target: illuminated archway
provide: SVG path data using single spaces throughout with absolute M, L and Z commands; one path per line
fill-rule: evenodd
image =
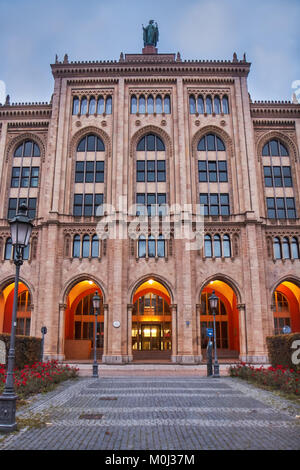
M 20 280 L 18 288 L 17 320 L 16 330 L 16 334 L 28 336 L 30 335 L 31 319 L 31 314 L 32 296 L 27 286 Z M 9 334 L 11 333 L 12 315 L 13 306 L 14 288 L 15 284 L 13 281 L 0 291 L 0 332 Z
M 132 301 L 133 306 L 132 311 L 132 349 L 133 353 L 145 352 L 154 353 L 160 351 L 167 353 L 171 353 L 172 347 L 172 318 L 170 306 L 171 302 L 171 297 L 169 292 L 163 284 L 153 278 L 149 278 L 140 284 L 134 291 Z
M 207 328 L 213 328 L 213 315 L 209 303 L 209 298 L 214 289 L 216 295 L 219 299 L 215 318 L 216 322 L 216 331 L 217 347 L 219 351 L 219 355 L 229 356 L 230 355 L 237 356 L 240 349 L 239 326 L 239 313 L 237 307 L 237 296 L 233 288 L 228 283 L 218 279 L 215 279 L 206 284 L 202 290 L 200 296 L 200 314 L 201 336 L 201 347 L 203 352 L 205 352 L 208 340 L 207 333 Z
M 100 306 L 100 312 L 97 319 L 97 350 L 102 356 L 104 340 L 104 323 L 103 294 L 101 289 L 92 279 L 86 279 L 80 281 L 71 288 L 67 297 L 67 304 L 65 312 L 65 355 L 66 359 L 91 359 L 91 354 L 94 347 L 95 317 L 93 309 L 92 299 L 96 291 L 97 291 L 101 299 Z
M 282 334 L 284 326 L 290 327 L 292 333 L 296 332 L 300 332 L 300 287 L 296 283 L 287 280 L 280 283 L 273 292 L 272 299 L 272 304 L 274 324 L 274 334 Z

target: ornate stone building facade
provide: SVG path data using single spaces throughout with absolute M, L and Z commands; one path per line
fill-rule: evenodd
M 163 357 L 178 363 L 200 363 L 207 345 L 206 331 L 213 319 L 208 300 L 213 289 L 220 300 L 216 314 L 217 342 L 220 355 L 256 362 L 267 361 L 266 336 L 280 332 L 285 324 L 293 331 L 300 331 L 299 193 L 300 105 L 287 102 L 252 102 L 246 85 L 251 64 L 234 56 L 232 61 L 183 61 L 179 54 L 160 54 L 154 47 L 146 46 L 142 54 L 121 54 L 119 61 L 69 62 L 67 56 L 51 65 L 54 81 L 54 92 L 50 103 L 4 104 L 0 109 L 0 332 L 10 332 L 14 274 L 13 253 L 7 219 L 15 214 L 19 203 L 25 200 L 35 224 L 29 249 L 25 251 L 19 293 L 17 333 L 41 337 L 41 327 L 46 325 L 45 352 L 49 357 L 63 359 L 89 359 L 93 345 L 94 319 L 91 300 L 96 290 L 102 296 L 96 347 L 104 363 L 120 363 L 145 358 L 156 360 Z M 124 207 L 136 204 L 136 212 L 128 216 L 128 224 L 143 210 L 155 209 L 158 222 L 155 228 L 143 230 L 137 223 L 135 237 L 100 237 L 98 222 L 126 214 Z M 175 220 L 182 219 L 185 205 L 190 208 L 190 219 L 194 228 L 199 202 L 204 210 L 204 245 L 187 252 L 185 239 L 175 236 Z M 170 207 L 170 236 L 162 232 L 161 219 L 165 204 Z M 117 229 L 124 226 L 118 220 Z

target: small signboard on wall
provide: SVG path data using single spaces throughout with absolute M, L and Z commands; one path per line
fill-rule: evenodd
M 4 364 L 5 366 L 6 362 L 6 351 L 5 342 L 1 340 L 0 341 L 0 364 Z

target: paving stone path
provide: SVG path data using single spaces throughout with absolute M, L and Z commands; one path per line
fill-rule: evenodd
M 24 417 L 44 416 L 47 424 L 41 428 L 23 428 L 17 432 L 0 438 L 0 450 L 84 450 L 187 450 L 222 449 L 300 449 L 300 419 L 295 416 L 300 415 L 300 406 L 247 384 L 238 379 L 223 377 L 219 379 L 196 377 L 120 377 L 90 378 L 83 378 L 63 384 L 53 392 L 39 396 L 27 407 L 18 411 L 18 416 Z

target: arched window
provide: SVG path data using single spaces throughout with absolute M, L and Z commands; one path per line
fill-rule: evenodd
M 274 291 L 273 298 L 274 320 L 274 329 L 275 334 L 282 334 L 282 330 L 284 326 L 291 326 L 290 309 L 288 300 L 286 296 L 277 290 Z
M 147 102 L 147 110 L 148 114 L 153 114 L 154 112 L 154 100 L 152 95 L 150 95 L 149 97 L 148 95 Z
M 13 239 L 9 238 L 6 240 L 5 247 L 5 252 L 4 259 L 6 260 L 10 260 L 12 257 L 12 240 Z
M 140 235 L 138 241 L 138 257 L 141 258 L 145 258 L 146 256 L 146 237 L 144 235 Z
M 211 236 L 207 234 L 204 239 L 204 253 L 206 258 L 211 258 L 212 256 L 212 243 Z
M 17 314 L 16 334 L 19 335 L 30 336 L 31 308 L 31 297 L 29 291 L 25 290 L 18 295 Z
M 144 95 L 141 95 L 139 98 L 139 110 L 138 110 L 140 114 L 145 114 L 146 110 L 146 103 Z
M 206 112 L 207 114 L 211 114 L 212 112 L 212 101 L 211 96 L 207 96 L 206 99 Z
M 215 114 L 220 114 L 221 110 L 221 105 L 219 96 L 215 96 L 214 99 L 214 110 Z
M 204 114 L 204 103 L 203 96 L 201 95 L 199 96 L 198 97 L 197 101 L 198 109 L 198 113 L 200 114 Z
M 282 258 L 281 249 L 281 245 L 279 237 L 275 237 L 273 241 L 273 246 L 274 258 L 276 259 L 280 259 Z
M 222 109 L 224 114 L 229 114 L 229 105 L 228 98 L 225 94 L 225 96 L 223 96 L 222 101 Z
M 29 259 L 29 255 L 30 245 L 28 244 L 27 246 L 23 248 L 23 260 L 27 260 Z
M 282 241 L 282 247 L 283 259 L 290 259 L 290 248 L 289 241 L 288 237 L 284 237 Z
M 156 98 L 156 108 L 155 110 L 157 114 L 163 113 L 161 112 L 163 111 L 162 104 L 162 98 L 159 94 Z
M 160 257 L 165 257 L 165 240 L 163 234 L 159 235 L 157 242 L 157 256 Z
M 289 156 L 288 150 L 287 149 L 284 144 L 277 139 L 272 139 L 264 145 L 262 152 L 263 157 L 264 156 Z
M 101 138 L 93 134 L 89 134 L 81 139 L 77 147 L 77 152 L 82 152 L 89 151 L 87 152 L 93 151 L 91 152 L 100 151 L 105 151 L 105 147 L 103 142 Z
M 91 254 L 92 258 L 98 258 L 99 256 L 99 239 L 97 235 L 96 234 L 92 237 L 92 241 Z
M 216 234 L 215 236 L 214 234 L 214 257 L 221 257 L 221 242 L 220 235 Z
M 226 257 L 231 257 L 231 251 L 230 240 L 230 236 L 226 234 L 223 237 L 223 256 Z
M 80 112 L 82 116 L 83 115 L 87 113 L 87 98 L 85 97 L 84 96 L 81 100 L 81 108 Z
M 196 112 L 196 101 L 194 96 L 192 95 L 190 95 L 189 100 L 190 114 L 195 114 Z
M 170 96 L 168 95 L 167 94 L 164 98 L 164 113 L 166 114 L 170 114 L 171 112 L 171 105 Z
M 221 138 L 214 134 L 208 134 L 203 137 L 202 137 L 198 143 L 197 151 L 204 151 L 206 150 L 209 151 L 225 151 L 225 145 Z
M 155 252 L 155 246 L 156 244 L 155 239 L 153 235 L 150 235 L 148 238 L 148 257 L 155 257 L 156 253 Z
M 297 237 L 292 237 L 291 244 L 292 255 L 293 259 L 299 259 L 299 246 Z
M 157 136 L 153 134 L 149 134 L 141 138 L 137 145 L 137 151 L 156 151 L 154 150 L 161 151 L 165 151 L 165 147 L 163 142 L 160 137 Z
M 79 258 L 80 256 L 80 250 L 81 246 L 80 235 L 79 236 L 78 234 L 74 236 L 73 241 L 73 258 Z
M 134 94 L 131 98 L 131 114 L 136 114 L 137 112 L 137 99 L 135 95 Z
M 82 258 L 88 258 L 90 254 L 90 239 L 89 235 L 84 235 L 82 243 Z
M 105 112 L 107 115 L 112 114 L 112 97 L 110 96 L 109 95 L 106 99 L 106 103 Z
M 99 96 L 98 98 L 97 107 L 97 114 L 99 114 L 99 115 L 104 113 L 104 100 L 103 96 Z
M 96 101 L 94 97 L 93 96 L 90 98 L 89 105 L 89 114 L 91 115 L 95 113 L 96 109 Z
M 73 104 L 72 113 L 73 115 L 77 115 L 79 112 L 79 98 L 76 96 L 74 96 L 73 99 Z
M 16 149 L 14 153 L 14 157 L 22 157 L 20 158 L 27 157 L 40 157 L 40 151 L 39 147 L 36 143 L 31 140 L 24 140 Z

